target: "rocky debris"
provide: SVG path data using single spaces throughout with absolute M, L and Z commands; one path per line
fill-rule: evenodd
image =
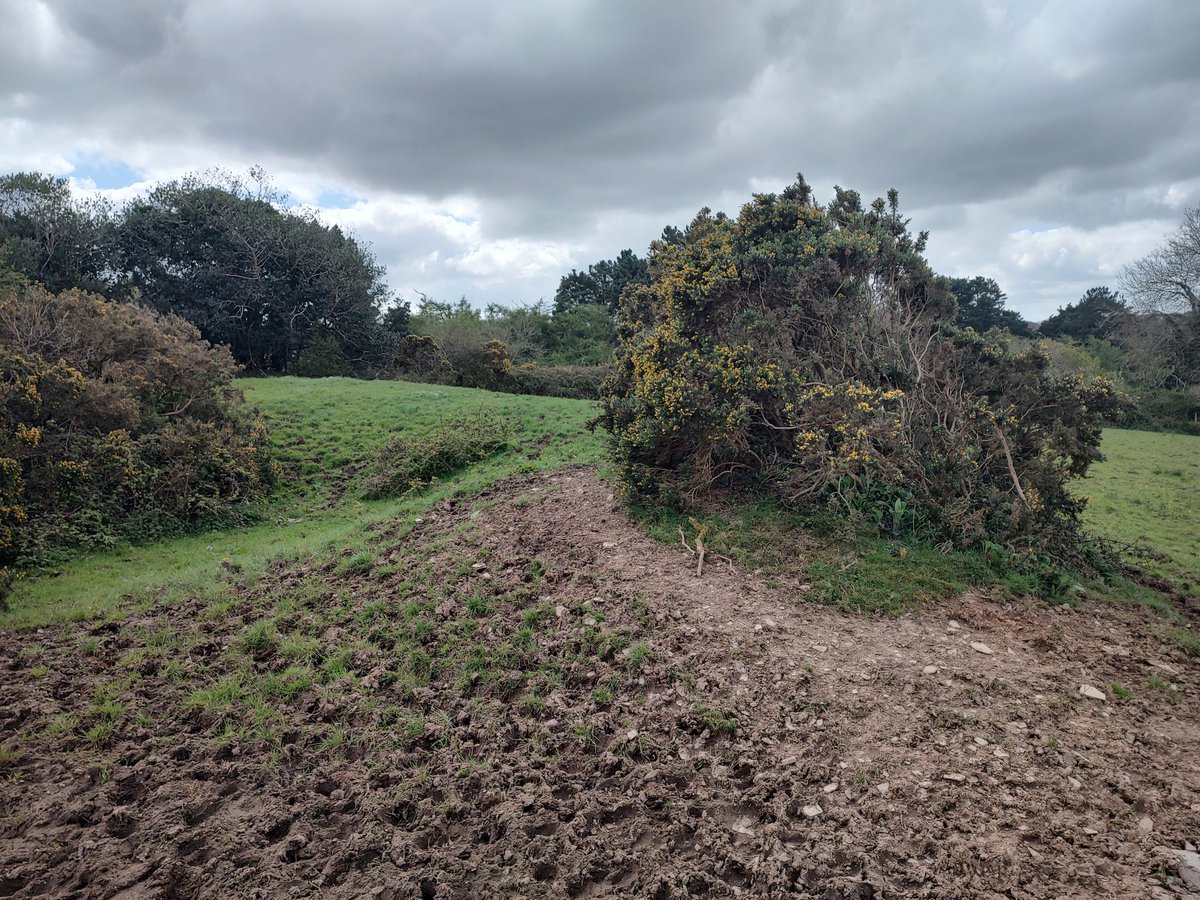
M 978 641 L 974 641 L 970 643 L 970 647 L 977 652 L 986 655 L 992 655 L 994 652 L 986 643 Z
M 808 818 L 815 818 L 819 816 L 823 813 L 822 807 L 818 804 L 811 804 L 803 806 L 802 811 L 803 815 Z
M 1089 684 L 1082 684 L 1079 689 L 1079 692 L 1082 696 L 1100 701 L 1106 701 L 1107 698 L 1105 693 L 1097 688 Z

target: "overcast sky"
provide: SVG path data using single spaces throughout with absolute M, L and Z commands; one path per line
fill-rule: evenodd
M 666 224 L 685 225 L 702 205 L 733 212 L 755 191 L 778 190 L 802 172 L 825 200 L 836 183 L 873 197 L 895 186 L 914 228 L 931 231 L 928 258 L 943 274 L 993 276 L 1024 315 L 1038 320 L 1097 284 L 1114 284 L 1122 265 L 1150 251 L 1200 197 L 1200 1 L 1063 0 L 1059 2 L 699 0 L 489 2 L 337 0 L 0 0 L 0 172 L 40 169 L 122 198 L 189 171 L 262 164 L 280 187 L 371 243 L 395 292 L 508 303 L 551 298 L 561 274 L 631 247 L 641 254 Z

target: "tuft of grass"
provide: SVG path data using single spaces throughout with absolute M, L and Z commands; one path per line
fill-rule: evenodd
M 651 657 L 651 652 L 649 646 L 644 642 L 637 642 L 630 646 L 626 659 L 626 664 L 629 669 L 636 670 L 646 663 Z
M 93 636 L 89 636 L 81 640 L 79 646 L 79 652 L 82 657 L 92 657 L 97 654 L 99 647 L 99 639 Z
M 1170 633 L 1171 640 L 1186 653 L 1192 656 L 1200 657 L 1200 637 L 1193 632 L 1183 628 L 1175 628 Z
M 239 645 L 242 651 L 250 655 L 260 655 L 272 648 L 276 640 L 274 623 L 270 620 L 260 619 L 244 631 L 239 641 Z
M 342 575 L 363 574 L 370 572 L 374 566 L 376 559 L 373 553 L 362 551 L 351 556 L 340 563 L 337 569 L 338 573 Z
M 110 721 L 105 721 L 96 724 L 86 731 L 84 737 L 86 743 L 94 749 L 100 748 L 106 745 L 111 739 L 115 730 L 114 724 Z
M 1124 700 L 1128 699 L 1133 696 L 1132 690 L 1126 686 L 1118 682 L 1115 682 L 1110 685 L 1110 690 L 1113 695 L 1119 699 Z
M 738 727 L 738 721 L 732 714 L 719 708 L 708 706 L 704 704 L 698 704 L 695 708 L 695 713 L 708 730 L 714 735 L 725 735 L 732 736 L 736 734 Z

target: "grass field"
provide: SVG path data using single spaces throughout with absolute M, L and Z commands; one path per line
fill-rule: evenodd
M 1079 487 L 1079 492 L 1090 497 L 1084 519 L 1096 532 L 1119 541 L 1143 544 L 1171 558 L 1169 562 L 1149 560 L 1144 563 L 1154 574 L 1192 580 L 1200 579 L 1200 437 L 1114 429 L 1105 430 L 1102 448 L 1107 460 L 1095 466 Z
M 213 596 L 222 589 L 222 574 L 231 569 L 253 575 L 274 560 L 365 545 L 372 527 L 388 520 L 410 521 L 444 497 L 471 494 L 508 475 L 604 460 L 604 438 L 585 429 L 597 405 L 584 401 L 490 393 L 477 390 L 386 381 L 278 378 L 242 380 L 247 397 L 267 414 L 282 476 L 271 501 L 255 511 L 255 525 L 78 557 L 56 573 L 20 583 L 0 624 L 30 626 L 110 612 L 127 595 L 153 602 L 184 595 Z M 846 609 L 898 611 L 922 600 L 954 595 L 972 584 L 1001 580 L 1016 594 L 1030 587 L 1019 577 L 1000 577 L 972 554 L 943 555 L 927 547 L 833 535 L 819 540 L 770 510 L 747 509 L 729 517 L 706 518 L 707 545 L 766 571 L 801 573 L 818 594 Z M 1171 558 L 1149 564 L 1160 576 L 1200 576 L 1200 438 L 1110 429 L 1103 445 L 1108 457 L 1079 488 L 1089 496 L 1088 522 L 1097 532 L 1121 541 L 1142 541 Z M 483 408 L 499 413 L 514 425 L 514 450 L 480 462 L 418 494 L 400 499 L 364 502 L 357 478 L 392 435 L 427 435 L 439 422 Z M 686 517 L 658 514 L 643 517 L 643 526 L 663 540 L 676 541 L 678 528 L 690 529 Z

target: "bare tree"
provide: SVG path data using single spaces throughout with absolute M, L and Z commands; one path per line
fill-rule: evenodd
M 1200 206 L 1185 211 L 1183 223 L 1163 244 L 1148 255 L 1125 268 L 1122 278 L 1125 291 L 1140 311 L 1166 314 L 1187 313 L 1200 316 Z

